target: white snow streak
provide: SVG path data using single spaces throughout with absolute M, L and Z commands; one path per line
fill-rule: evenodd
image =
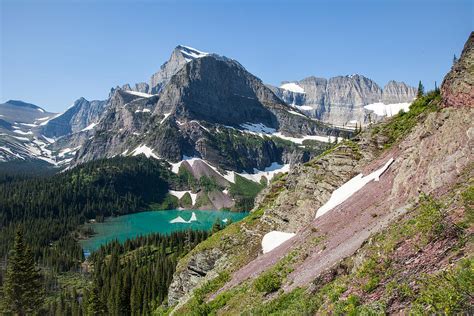
M 322 206 L 317 210 L 315 218 L 317 218 L 321 216 L 335 207 L 341 204 L 355 193 L 361 189 L 368 183 L 373 180 L 378 182 L 380 177 L 387 169 L 393 163 L 394 159 L 390 158 L 384 166 L 377 170 L 366 176 L 359 174 L 345 183 L 340 187 L 333 192 L 329 200 Z
M 84 131 L 86 131 L 94 129 L 97 124 L 98 123 L 92 123 L 86 127 L 85 128 L 81 130 L 81 132 Z
M 169 113 L 162 114 L 164 115 L 164 117 L 160 122 L 161 125 L 171 114 L 171 112 Z
M 154 96 L 155 95 L 140 92 L 128 90 L 125 91 L 124 89 L 124 92 L 137 96 L 144 98 L 149 98 Z

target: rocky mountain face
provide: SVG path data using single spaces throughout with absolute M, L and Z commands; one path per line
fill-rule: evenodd
M 175 72 L 160 89 L 159 94 L 148 94 L 126 89 L 116 89 L 107 103 L 107 111 L 96 127 L 94 137 L 87 141 L 79 151 L 74 163 L 79 163 L 103 157 L 134 154 L 143 147 L 154 155 L 174 163 L 180 162 L 185 157 L 199 157 L 214 166 L 237 172 L 259 170 L 263 170 L 274 162 L 284 164 L 297 159 L 308 159 L 314 152 L 314 145 L 304 149 L 284 140 L 290 139 L 302 143 L 304 136 L 320 137 L 320 141 L 327 142 L 328 136 L 336 137 L 342 135 L 340 131 L 310 119 L 300 112 L 291 109 L 257 78 L 248 72 L 237 62 L 228 58 L 214 54 L 186 55 L 180 46 L 174 50 L 170 60 L 160 70 L 161 74 Z M 182 67 L 176 71 L 179 63 Z M 151 84 L 152 90 L 157 85 Z
M 106 101 L 99 101 L 97 100 L 89 101 L 84 98 L 80 98 L 74 102 L 74 104 L 62 114 L 50 120 L 42 127 L 41 132 L 44 135 L 51 138 L 56 138 L 79 132 L 87 128 L 92 128 L 91 124 L 96 124 L 105 110 L 106 105 Z
M 168 303 L 174 314 L 183 314 L 202 309 L 207 313 L 292 314 L 346 313 L 350 312 L 384 314 L 436 311 L 465 312 L 473 302 L 469 294 L 472 282 L 460 283 L 466 275 L 472 281 L 472 239 L 473 224 L 468 219 L 472 208 L 474 145 L 474 109 L 468 101 L 473 87 L 469 82 L 468 69 L 455 68 L 446 76 L 441 92 L 431 92 L 415 101 L 409 112 L 372 126 L 350 141 L 346 141 L 306 163 L 295 166 L 286 174 L 276 178 L 261 192 L 249 217 L 228 227 L 200 244 L 178 263 L 168 295 Z M 290 233 L 295 235 L 275 244 L 273 250 L 262 254 L 263 238 L 269 232 L 281 234 Z M 472 35 L 459 62 L 463 66 L 472 56 Z M 319 213 L 328 203 L 332 205 L 324 214 Z M 358 186 L 365 179 L 373 179 Z M 458 83 L 456 88 L 449 86 Z
M 407 85 L 402 82 L 391 81 L 382 89 L 373 81 L 363 76 L 357 75 L 335 77 L 328 79 L 313 77 L 309 77 L 297 82 L 283 82 L 279 88 L 275 87 L 271 87 L 274 92 L 283 100 L 287 103 L 303 111 L 312 117 L 334 125 L 345 125 L 352 126 L 357 122 L 360 124 L 366 124 L 372 121 L 376 121 L 380 115 L 364 107 L 370 104 L 376 104 L 380 103 L 379 107 L 390 104 L 409 103 L 416 97 L 416 89 Z
M 464 47 L 461 57 L 453 66 L 451 70 L 445 78 L 442 84 L 441 89 L 444 99 L 444 103 L 448 106 L 467 106 L 474 107 L 474 32 L 471 32 L 468 40 Z

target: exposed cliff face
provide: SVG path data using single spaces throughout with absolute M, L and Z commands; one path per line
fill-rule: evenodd
M 325 122 L 336 125 L 346 125 L 353 126 L 356 122 L 364 124 L 378 119 L 377 115 L 371 111 L 364 108 L 365 105 L 382 102 L 385 104 L 392 104 L 410 102 L 416 97 L 416 89 L 407 85 L 402 82 L 391 81 L 382 89 L 373 81 L 361 75 L 353 75 L 349 76 L 340 76 L 328 79 L 313 77 L 306 78 L 300 81 L 294 82 L 290 85 L 284 82 L 280 88 L 272 87 L 273 91 L 283 100 L 287 103 L 296 107 L 310 115 Z M 300 88 L 298 89 L 292 89 L 292 85 Z
M 106 101 L 99 101 L 97 100 L 89 101 L 84 98 L 80 98 L 74 102 L 73 106 L 60 115 L 52 119 L 45 125 L 41 127 L 41 133 L 46 136 L 51 138 L 55 138 L 78 132 L 90 126 L 94 123 L 97 123 L 104 112 L 106 108 Z
M 278 123 L 270 109 L 263 104 L 284 105 L 281 101 L 255 77 L 250 74 L 239 64 L 232 60 L 215 56 L 205 56 L 188 63 L 174 76 L 160 98 L 155 113 L 164 113 L 172 111 L 180 118 L 193 119 L 226 125 L 237 126 L 246 122 L 255 123 L 262 123 L 269 127 L 278 128 Z
M 416 89 L 407 85 L 403 82 L 398 82 L 391 80 L 384 87 L 382 93 L 382 102 L 386 104 L 409 102 L 415 98 L 416 94 Z
M 160 93 L 164 86 L 171 80 L 172 76 L 176 74 L 186 63 L 197 58 L 203 57 L 209 54 L 189 47 L 180 45 L 175 48 L 170 58 L 166 63 L 162 65 L 159 71 L 152 75 L 150 82 L 150 89 L 148 92 L 152 94 L 156 94 Z
M 453 66 L 451 70 L 444 79 L 441 88 L 444 102 L 446 106 L 461 106 L 474 107 L 474 32 L 471 33 L 465 45 L 460 58 Z

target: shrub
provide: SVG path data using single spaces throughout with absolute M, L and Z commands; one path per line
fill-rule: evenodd
M 265 294 L 277 291 L 281 287 L 282 283 L 281 279 L 279 275 L 279 274 L 274 271 L 268 271 L 263 273 L 255 280 L 254 284 L 255 288 L 257 291 L 265 293 Z

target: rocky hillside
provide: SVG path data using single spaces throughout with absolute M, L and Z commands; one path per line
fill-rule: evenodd
M 356 75 L 334 77 L 329 79 L 319 78 L 312 76 L 296 82 L 283 82 L 280 87 L 270 87 L 278 96 L 287 103 L 303 111 L 312 117 L 334 125 L 355 127 L 355 123 L 364 124 L 378 120 L 384 116 L 391 116 L 397 114 L 401 107 L 407 110 L 408 106 L 416 96 L 416 89 L 402 82 L 390 81 L 382 89 L 373 81 L 363 76 L 355 74 Z
M 360 313 L 452 313 L 467 312 L 471 305 L 474 280 L 472 255 L 473 209 L 474 108 L 464 100 L 473 97 L 472 84 L 454 97 L 434 91 L 414 101 L 408 113 L 399 113 L 386 122 L 373 125 L 351 140 L 343 142 L 334 148 L 274 179 L 260 195 L 250 216 L 241 222 L 233 224 L 199 245 L 180 261 L 169 290 L 168 305 L 157 312 L 212 314 L 318 314 L 326 312 L 337 314 Z M 470 76 L 455 66 L 444 82 L 441 91 L 453 91 L 452 83 Z M 472 57 L 472 35 L 460 60 L 461 66 Z
M 474 32 L 471 32 L 470 36 L 464 47 L 461 57 L 453 66 L 452 70 L 445 78 L 441 88 L 444 100 L 445 106 L 463 106 L 474 107 L 474 51 Z

